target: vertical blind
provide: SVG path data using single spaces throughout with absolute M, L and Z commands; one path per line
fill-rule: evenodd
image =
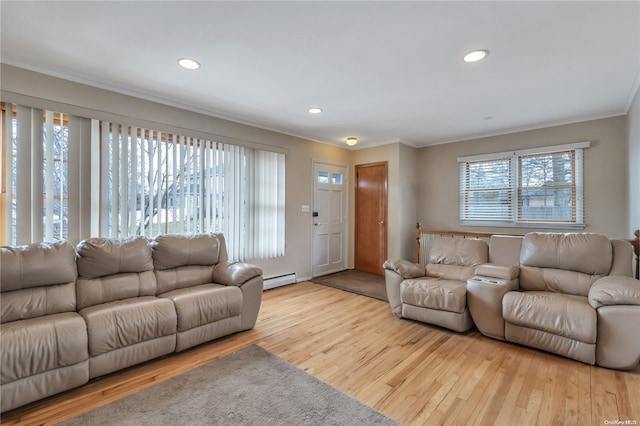
M 91 171 L 82 163 L 89 153 L 90 137 L 90 120 L 56 112 L 9 104 L 2 104 L 2 145 L 3 149 L 2 180 L 2 195 L 4 203 L 2 215 L 4 241 L 13 244 L 24 244 L 36 241 L 66 239 L 78 242 L 81 235 L 90 235 L 90 195 L 90 191 Z
M 224 232 L 230 259 L 236 260 L 273 258 L 284 255 L 285 163 L 284 154 L 178 135 L 102 121 L 100 125 L 102 138 L 101 221 L 101 234 L 107 236 L 147 235 L 152 236 L 162 233 L 195 233 Z
M 11 245 L 41 241 L 68 240 L 74 244 L 89 236 L 124 237 L 134 235 L 154 236 L 161 233 L 197 233 L 220 232 L 225 235 L 230 259 L 237 260 L 273 258 L 284 255 L 285 239 L 285 158 L 284 154 L 126 125 L 82 118 L 60 113 L 2 103 L 3 108 L 2 133 L 3 163 L 2 161 L 3 240 Z

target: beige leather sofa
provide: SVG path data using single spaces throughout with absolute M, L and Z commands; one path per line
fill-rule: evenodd
M 126 239 L 91 238 L 80 243 L 76 250 L 66 242 L 0 248 L 0 290 L 2 294 L 0 339 L 1 347 L 1 411 L 5 412 L 33 401 L 79 386 L 96 377 L 229 334 L 251 328 L 255 325 L 261 301 L 263 277 L 260 269 L 248 264 L 228 261 L 224 238 L 220 233 L 194 236 L 160 236 L 151 241 L 141 237 Z
M 640 281 L 632 278 L 632 247 L 627 241 L 612 239 L 596 234 L 569 234 L 531 233 L 521 237 L 492 236 L 490 243 L 490 264 L 477 267 L 477 276 L 468 281 L 468 304 L 475 324 L 484 335 L 540 349 L 590 364 L 615 369 L 634 369 L 640 361 Z
M 86 383 L 89 379 L 88 337 L 86 323 L 77 311 L 76 298 L 76 283 L 77 273 L 74 247 L 67 243 L 45 243 L 36 245 L 17 247 L 1 247 L 0 252 L 0 288 L 1 292 L 0 361 L 0 395 L 2 412 L 36 400 Z
M 387 260 L 384 264 L 387 295 L 392 311 L 397 317 L 415 320 L 444 327 L 456 331 L 465 332 L 474 326 L 467 304 L 467 293 L 466 286 L 467 280 L 475 275 L 477 265 L 486 263 L 488 259 L 488 245 L 482 240 L 470 239 L 435 238 L 430 253 L 429 262 L 425 267 L 403 260 Z
M 524 236 L 494 235 L 490 240 L 487 259 L 480 244 L 467 239 L 435 239 L 426 268 L 404 260 L 387 260 L 384 265 L 388 299 L 393 313 L 400 318 L 408 318 L 464 332 L 475 324 L 480 332 L 486 336 L 540 349 L 590 364 L 615 369 L 635 369 L 640 362 L 640 281 L 632 278 L 633 248 L 628 242 L 595 234 L 530 233 Z

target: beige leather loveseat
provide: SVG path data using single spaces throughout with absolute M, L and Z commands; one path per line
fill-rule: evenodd
M 632 278 L 632 247 L 627 241 L 612 239 L 596 234 L 573 234 L 531 233 L 521 237 L 492 236 L 490 243 L 490 264 L 477 267 L 477 276 L 468 281 L 468 303 L 472 317 L 479 330 L 487 336 L 537 348 L 587 363 L 615 369 L 634 369 L 640 361 L 640 281 Z
M 404 260 L 389 260 L 384 263 L 386 285 L 390 306 L 395 315 L 445 327 L 457 331 L 467 331 L 474 323 L 485 336 L 533 347 L 587 363 L 615 369 L 633 369 L 640 363 L 640 281 L 632 278 L 633 247 L 626 241 L 608 238 L 597 234 L 530 233 L 525 236 L 493 236 L 490 240 L 487 259 L 481 248 L 484 243 L 478 240 L 441 238 L 434 241 L 426 268 Z M 469 314 L 474 322 L 466 322 Z
M 92 238 L 81 242 L 76 249 L 66 242 L 0 248 L 0 288 L 2 295 L 0 340 L 1 348 L 1 408 L 3 412 L 86 383 L 89 379 L 236 332 L 252 328 L 255 324 L 262 296 L 263 279 L 261 269 L 248 264 L 228 261 L 224 238 L 220 233 L 194 236 L 164 235 L 151 240 L 140 237 L 125 239 Z
M 400 318 L 407 318 L 448 328 L 455 331 L 465 332 L 474 326 L 467 304 L 467 295 L 466 284 L 468 279 L 474 276 L 478 265 L 486 263 L 488 259 L 488 246 L 484 241 L 471 239 L 437 238 L 433 243 L 429 258 L 429 262 L 426 267 L 404 260 L 387 260 L 384 264 L 387 295 L 393 313 Z

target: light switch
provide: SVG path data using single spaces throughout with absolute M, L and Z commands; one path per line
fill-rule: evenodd
M 310 212 L 310 206 L 308 205 L 302 205 L 301 207 L 301 211 L 304 213 L 306 213 Z

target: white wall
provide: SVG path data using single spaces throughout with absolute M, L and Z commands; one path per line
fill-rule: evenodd
M 417 220 L 417 195 L 418 187 L 417 183 L 418 167 L 418 160 L 417 149 L 400 143 L 399 160 L 399 182 L 401 183 L 399 189 L 399 210 L 398 217 L 399 221 L 398 230 L 399 246 L 400 244 L 399 258 L 408 259 L 413 259 L 414 253 L 415 228 Z
M 627 150 L 628 152 L 627 161 L 629 173 L 629 185 L 628 189 L 629 207 L 629 220 L 627 233 L 631 237 L 636 230 L 640 230 L 640 89 L 638 89 L 630 108 L 627 117 L 627 131 L 628 137 Z
M 416 149 L 401 143 L 392 143 L 385 145 L 353 151 L 353 158 L 354 170 L 356 165 L 386 161 L 388 165 L 388 196 L 387 239 L 387 258 L 396 258 L 413 259 L 413 242 L 416 219 L 416 178 L 417 160 Z M 355 201 L 355 184 L 351 190 L 352 194 L 351 199 Z M 355 175 L 351 177 L 355 183 Z
M 625 115 L 613 118 L 603 119 L 459 142 L 418 149 L 418 218 L 423 228 L 512 233 L 524 233 L 534 230 L 523 228 L 498 228 L 462 227 L 459 223 L 458 200 L 459 174 L 457 157 L 563 144 L 591 140 L 591 147 L 585 150 L 584 157 L 585 176 L 584 180 L 586 232 L 595 232 L 617 238 L 630 238 L 628 223 L 629 212 L 628 197 L 627 122 Z

